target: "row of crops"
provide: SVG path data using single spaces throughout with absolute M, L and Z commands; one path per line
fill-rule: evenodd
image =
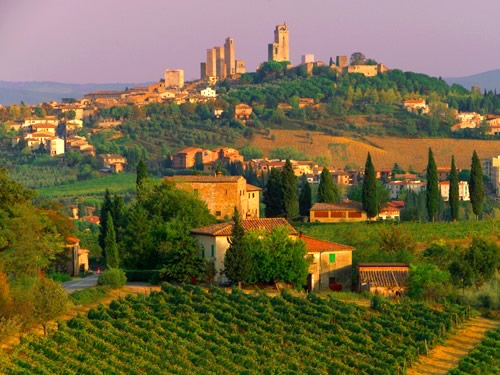
M 294 296 L 285 291 L 278 297 L 270 297 L 264 294 L 246 294 L 238 290 L 229 293 L 216 288 L 205 292 L 201 287 L 164 285 L 162 291 L 113 301 L 109 306 L 91 310 L 86 317 L 80 316 L 60 324 L 59 330 L 48 338 L 30 338 L 25 340 L 14 353 L 0 361 L 0 373 L 77 374 L 192 374 L 209 373 L 224 374 L 245 373 L 272 374 L 276 373 L 359 374 L 395 374 L 404 372 L 420 354 L 446 334 L 457 322 L 465 318 L 465 309 L 450 305 L 440 311 L 415 303 L 387 304 L 377 311 L 329 298 L 321 298 L 313 294 L 306 298 Z
M 475 374 L 479 375 L 486 374 L 500 374 L 500 329 L 489 331 L 486 336 L 466 357 L 461 360 L 457 369 L 454 369 L 449 372 L 450 375 L 458 375 Z

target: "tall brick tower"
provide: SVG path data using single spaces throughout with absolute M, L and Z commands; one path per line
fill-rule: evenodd
M 277 25 L 274 32 L 274 43 L 268 44 L 268 61 L 276 61 L 280 62 L 283 61 L 290 61 L 289 52 L 289 32 L 288 27 L 285 22 L 283 25 Z
M 224 48 L 224 57 L 226 68 L 226 77 L 230 77 L 235 74 L 235 64 L 236 66 L 235 57 L 235 48 L 234 41 L 232 38 L 228 37 L 225 41 Z

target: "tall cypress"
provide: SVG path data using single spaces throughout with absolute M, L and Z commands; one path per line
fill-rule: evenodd
M 339 194 L 337 186 L 334 182 L 331 174 L 328 169 L 324 167 L 320 176 L 320 183 L 318 187 L 318 202 L 323 203 L 337 203 L 339 199 Z
M 452 156 L 450 176 L 449 177 L 449 197 L 450 215 L 452 221 L 457 221 L 459 214 L 459 184 L 458 175 L 455 164 L 454 156 Z
M 312 203 L 312 197 L 311 188 L 307 180 L 307 176 L 305 174 L 301 176 L 300 181 L 299 207 L 300 215 L 303 216 L 309 216 L 309 211 L 311 207 Z
M 293 168 L 289 159 L 287 159 L 284 167 L 282 172 L 283 190 L 283 206 L 286 219 L 291 219 L 297 217 L 299 214 L 299 206 L 297 188 L 297 178 L 294 173 Z
M 143 159 L 141 158 L 138 163 L 137 165 L 136 172 L 136 188 L 137 196 L 142 199 L 143 190 L 149 175 L 147 166 Z
M 434 222 L 436 214 L 438 210 L 439 198 L 440 194 L 439 191 L 438 178 L 437 167 L 433 155 L 432 150 L 433 149 L 429 148 L 428 158 L 427 173 L 427 178 L 426 201 L 426 206 L 429 219 Z
M 265 216 L 269 218 L 272 217 L 279 217 L 283 216 L 284 212 L 283 201 L 283 193 L 282 172 L 276 168 L 272 168 L 267 177 L 267 182 L 264 194 L 265 212 Z
M 231 280 L 238 282 L 238 286 L 241 287 L 241 282 L 247 281 L 250 275 L 251 269 L 251 259 L 249 254 L 245 245 L 245 233 L 241 221 L 241 217 L 238 210 L 235 208 L 233 215 L 234 224 L 233 225 L 231 238 L 229 240 L 230 245 L 225 254 L 224 261 L 224 274 Z
M 109 212 L 107 218 L 107 227 L 105 235 L 105 243 L 104 247 L 106 256 L 105 258 L 106 264 L 109 268 L 117 268 L 119 265 L 118 247 L 116 241 L 116 237 L 111 212 Z
M 476 216 L 477 220 L 482 211 L 484 198 L 484 187 L 483 176 L 481 167 L 481 163 L 477 154 L 475 150 L 474 150 L 472 158 L 471 170 L 469 183 L 470 197 L 471 202 L 473 211 Z
M 377 187 L 376 186 L 376 175 L 374 165 L 373 165 L 370 153 L 368 154 L 365 166 L 365 172 L 363 181 L 362 192 L 362 200 L 363 208 L 367 213 L 368 219 L 375 217 L 378 213 Z
M 103 251 L 103 255 L 105 258 L 105 237 L 107 229 L 107 223 L 108 213 L 111 213 L 113 209 L 113 204 L 110 193 L 108 189 L 106 189 L 103 203 L 101 209 L 100 218 L 100 222 L 99 245 Z

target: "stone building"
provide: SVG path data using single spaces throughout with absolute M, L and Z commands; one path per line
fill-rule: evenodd
M 67 237 L 65 247 L 66 251 L 62 254 L 58 262 L 56 267 L 58 271 L 67 273 L 72 276 L 76 276 L 80 274 L 80 272 L 87 272 L 89 269 L 89 263 L 88 258 L 89 250 L 84 249 L 80 248 L 80 239 L 73 237 Z
M 358 283 L 357 292 L 369 291 L 370 293 L 379 294 L 388 297 L 400 296 L 404 294 L 408 287 L 409 265 L 404 263 L 359 263 L 357 267 Z
M 103 168 L 112 171 L 110 172 L 118 173 L 123 172 L 127 164 L 127 162 L 126 158 L 121 155 L 117 154 L 99 154 L 98 157 L 100 161 Z
M 230 77 L 236 73 L 236 67 L 235 50 L 234 41 L 231 37 L 227 37 L 225 41 L 224 48 L 224 57 L 226 69 L 226 77 Z
M 253 110 L 249 105 L 242 103 L 236 105 L 234 111 L 235 115 L 235 119 L 245 122 L 249 119 L 251 114 L 252 114 Z
M 164 83 L 166 88 L 176 88 L 180 89 L 184 87 L 184 70 L 182 69 L 166 69 L 165 72 L 165 83 Z
M 166 180 L 173 182 L 178 189 L 194 193 L 200 199 L 206 203 L 210 213 L 218 219 L 231 218 L 236 207 L 240 213 L 242 218 L 247 219 L 260 217 L 260 194 L 262 190 L 258 187 L 248 184 L 243 176 L 224 176 L 220 175 L 214 176 L 180 176 L 166 177 Z
M 268 45 L 268 61 L 275 61 L 279 62 L 286 61 L 290 61 L 289 50 L 289 32 L 288 27 L 286 23 L 282 25 L 277 25 L 274 31 L 274 42 Z
M 351 289 L 352 281 L 352 247 L 331 242 L 316 239 L 299 234 L 284 218 L 265 218 L 259 219 L 242 220 L 242 225 L 245 231 L 257 230 L 269 232 L 278 227 L 286 227 L 291 238 L 304 241 L 306 250 L 306 257 L 310 259 L 309 273 L 307 281 L 307 289 L 316 291 L 332 289 L 338 291 Z M 227 250 L 232 233 L 233 223 L 220 223 L 201 228 L 193 229 L 191 233 L 203 249 L 202 253 L 204 257 L 214 259 L 217 272 L 224 270 L 224 257 Z M 222 279 L 219 272 L 217 281 Z
M 328 223 L 341 222 L 350 222 L 367 221 L 367 214 L 363 209 L 361 203 L 351 201 L 349 202 L 344 202 L 335 204 L 325 203 L 317 203 L 312 206 L 310 210 L 310 222 L 324 222 Z

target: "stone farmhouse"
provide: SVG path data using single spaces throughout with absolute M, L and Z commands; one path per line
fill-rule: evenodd
M 196 147 L 190 147 L 176 153 L 172 158 L 172 167 L 175 169 L 190 169 L 196 167 L 197 160 L 204 166 L 204 171 L 212 171 L 214 165 L 218 162 L 225 164 L 232 162 L 239 162 L 243 163 L 244 159 L 237 149 L 224 147 L 213 150 L 207 150 Z M 211 166 L 206 168 L 206 166 Z
M 358 283 L 357 290 L 358 292 L 369 291 L 370 293 L 379 294 L 388 297 L 400 296 L 404 294 L 408 287 L 409 265 L 402 263 L 359 263 L 357 266 L 357 275 Z
M 410 112 L 424 114 L 429 112 L 429 107 L 426 103 L 425 99 L 420 99 L 413 100 L 415 99 L 412 99 L 404 100 L 403 105 L 406 110 Z
M 118 173 L 123 172 L 127 164 L 127 162 L 126 158 L 121 155 L 115 154 L 99 154 L 98 157 L 104 169 L 109 170 L 114 173 Z
M 259 219 L 241 220 L 245 231 L 257 230 L 269 232 L 278 227 L 284 227 L 288 229 L 290 238 L 304 241 L 307 253 L 306 257 L 311 260 L 308 278 L 308 289 L 315 291 L 332 289 L 337 290 L 350 290 L 352 282 L 352 247 L 331 242 L 316 239 L 299 234 L 284 218 L 267 218 Z M 233 223 L 222 223 L 191 230 L 191 234 L 199 242 L 204 257 L 214 259 L 216 270 L 220 271 L 224 269 L 224 256 L 230 245 L 228 240 L 231 238 Z M 223 280 L 222 275 L 218 274 L 217 281 Z
M 351 201 L 349 202 L 344 202 L 335 204 L 327 203 L 315 203 L 310 210 L 310 222 L 321 222 L 325 223 L 346 222 L 350 222 L 367 221 L 367 214 L 363 209 L 361 203 Z
M 247 219 L 260 217 L 260 196 L 262 189 L 247 183 L 245 178 L 241 176 L 226 176 L 219 175 L 215 176 L 182 176 L 166 177 L 165 179 L 173 183 L 179 189 L 193 193 L 206 203 L 210 213 L 220 220 L 233 217 L 232 216 L 236 207 L 240 213 L 242 218 Z
M 72 276 L 77 276 L 81 272 L 87 272 L 89 269 L 89 263 L 88 258 L 89 250 L 83 249 L 80 246 L 80 240 L 75 237 L 67 237 L 66 240 L 64 258 L 58 265 L 58 269 L 59 271 L 68 273 Z

